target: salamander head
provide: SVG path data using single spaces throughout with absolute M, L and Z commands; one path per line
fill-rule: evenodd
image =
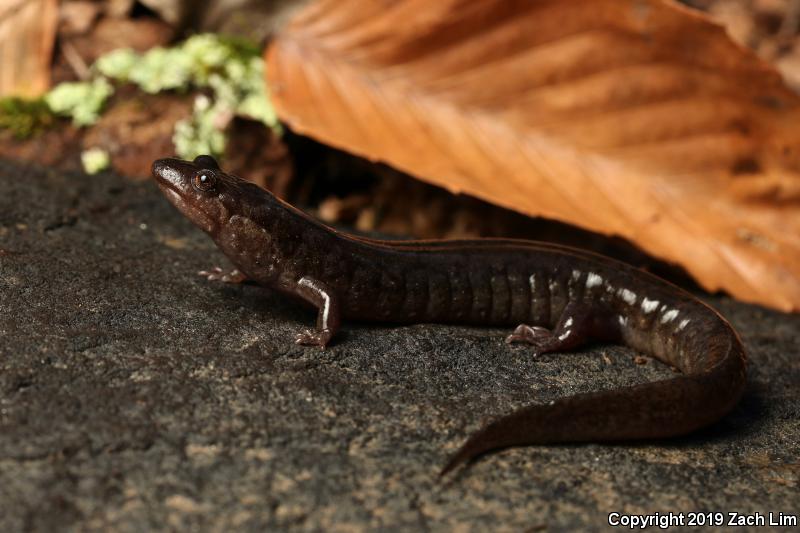
M 234 215 L 247 208 L 247 190 L 258 187 L 240 178 L 222 172 L 213 157 L 206 155 L 200 155 L 191 162 L 173 158 L 156 160 L 152 166 L 152 173 L 161 190 L 172 204 L 185 216 L 210 235 L 215 236 L 222 225 Z

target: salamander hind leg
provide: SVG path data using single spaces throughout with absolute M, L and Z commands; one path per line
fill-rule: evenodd
M 572 350 L 594 339 L 610 340 L 616 338 L 616 327 L 607 319 L 608 314 L 598 309 L 586 308 L 581 308 L 576 304 L 570 304 L 565 309 L 555 327 L 551 330 L 543 327 L 521 324 L 506 339 L 506 343 L 526 343 L 533 346 L 535 357 L 545 353 Z

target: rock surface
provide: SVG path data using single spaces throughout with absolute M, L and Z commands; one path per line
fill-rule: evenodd
M 355 531 L 360 530 L 594 530 L 604 528 L 609 513 L 720 511 L 797 513 L 800 445 L 800 319 L 722 298 L 707 298 L 740 330 L 751 359 L 749 387 L 741 404 L 719 424 L 684 439 L 631 445 L 544 446 L 513 449 L 488 456 L 442 482 L 436 476 L 446 459 L 481 423 L 531 401 L 543 402 L 572 393 L 669 377 L 671 370 L 652 360 L 636 365 L 631 350 L 609 345 L 532 360 L 524 349 L 505 346 L 502 330 L 428 325 L 401 327 L 349 325 L 339 342 L 324 351 L 293 345 L 292 334 L 313 321 L 313 314 L 260 287 L 215 285 L 195 275 L 199 269 L 227 264 L 212 242 L 168 205 L 152 183 L 133 183 L 109 174 L 91 177 L 17 166 L 0 162 L 0 531 L 67 529 L 137 531 L 150 529 Z

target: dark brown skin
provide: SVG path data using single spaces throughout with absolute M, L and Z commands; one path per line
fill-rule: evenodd
M 716 421 L 732 409 L 741 396 L 745 384 L 746 356 L 740 339 L 725 319 L 693 296 L 645 272 L 601 256 L 566 247 L 524 240 L 485 239 L 465 241 L 379 241 L 346 234 L 325 226 L 252 183 L 222 172 L 211 156 L 201 156 L 190 162 L 166 158 L 153 163 L 153 173 L 163 193 L 182 213 L 210 235 L 238 270 L 228 274 L 218 270 L 203 273 L 211 279 L 238 282 L 247 279 L 303 300 L 318 309 L 317 327 L 297 333 L 296 343 L 324 348 L 337 332 L 343 319 L 400 323 L 434 322 L 517 327 L 505 341 L 530 343 L 533 355 L 570 350 L 594 340 L 622 343 L 679 369 L 683 373 L 673 378 L 625 388 L 571 396 L 545 405 L 531 405 L 498 419 L 471 436 L 445 467 L 443 474 L 485 452 L 516 445 L 660 438 L 685 434 Z

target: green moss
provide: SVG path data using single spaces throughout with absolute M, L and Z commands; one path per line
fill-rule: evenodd
M 93 124 L 98 120 L 101 111 L 106 101 L 113 93 L 113 86 L 104 78 L 100 77 L 86 82 L 67 82 L 59 84 L 45 96 L 45 100 L 53 112 L 62 115 L 71 117 L 75 126 L 85 126 Z
M 106 78 L 114 81 L 133 83 L 145 92 L 153 94 L 168 90 L 185 91 L 208 88 L 209 94 L 198 99 L 192 117 L 176 124 L 173 140 L 179 156 L 189 158 L 201 153 L 222 154 L 225 146 L 224 127 L 234 115 L 244 116 L 261 122 L 279 132 L 280 128 L 277 117 L 271 105 L 264 78 L 264 64 L 257 47 L 245 41 L 212 34 L 198 34 L 171 48 L 156 47 L 142 54 L 126 49 L 115 50 L 99 58 L 92 67 L 97 77 L 92 84 L 105 82 Z M 92 85 L 61 84 L 48 95 L 48 101 L 56 112 L 71 115 L 76 124 L 87 125 L 95 122 L 103 103 L 110 93 L 88 90 Z
M 216 124 L 221 111 L 218 106 L 213 105 L 210 99 L 205 96 L 199 96 L 195 101 L 193 113 L 189 119 L 182 120 L 176 123 L 173 139 L 177 154 L 181 157 L 187 159 L 192 159 L 199 155 L 204 154 L 220 155 L 225 149 L 225 139 L 224 132 Z
M 110 157 L 107 151 L 101 148 L 95 147 L 86 150 L 81 153 L 81 160 L 84 171 L 88 174 L 95 174 L 110 167 Z
M 149 51 L 140 57 L 130 74 L 129 81 L 148 93 L 154 94 L 167 90 L 184 90 L 190 87 L 192 79 L 192 59 L 179 48 L 170 49 L 157 47 Z
M 0 129 L 9 130 L 16 139 L 26 139 L 53 124 L 54 120 L 53 114 L 44 99 L 28 100 L 14 97 L 0 98 Z
M 211 89 L 208 99 L 198 98 L 192 117 L 177 124 L 173 138 L 178 156 L 192 158 L 199 154 L 206 153 L 221 155 L 225 146 L 224 127 L 234 115 L 244 116 L 261 122 L 279 132 L 280 128 L 277 117 L 271 105 L 264 78 L 264 64 L 257 47 L 240 40 L 225 38 L 211 34 L 202 34 L 191 37 L 178 48 L 183 56 L 181 67 L 186 69 L 189 86 Z
M 113 51 L 99 58 L 92 67 L 92 79 L 80 82 L 65 82 L 56 86 L 41 99 L 31 101 L 15 98 L 0 99 L 0 128 L 10 129 L 18 138 L 24 138 L 54 123 L 53 114 L 70 117 L 76 126 L 87 126 L 96 123 L 108 99 L 114 92 L 113 82 L 134 84 L 143 91 L 151 94 L 169 90 L 184 92 L 204 88 L 204 95 L 197 97 L 191 118 L 176 123 L 173 139 L 179 157 L 192 158 L 201 153 L 220 155 L 225 149 L 224 128 L 236 114 L 257 120 L 280 133 L 280 127 L 265 84 L 264 63 L 256 46 L 245 41 L 212 34 L 198 34 L 170 48 L 157 47 L 141 54 L 127 48 Z M 101 154 L 90 152 L 87 168 L 100 168 Z
M 95 70 L 104 76 L 120 81 L 126 81 L 130 78 L 131 73 L 137 66 L 140 61 L 140 56 L 133 49 L 127 48 L 122 48 L 110 52 L 98 58 L 93 66 Z

